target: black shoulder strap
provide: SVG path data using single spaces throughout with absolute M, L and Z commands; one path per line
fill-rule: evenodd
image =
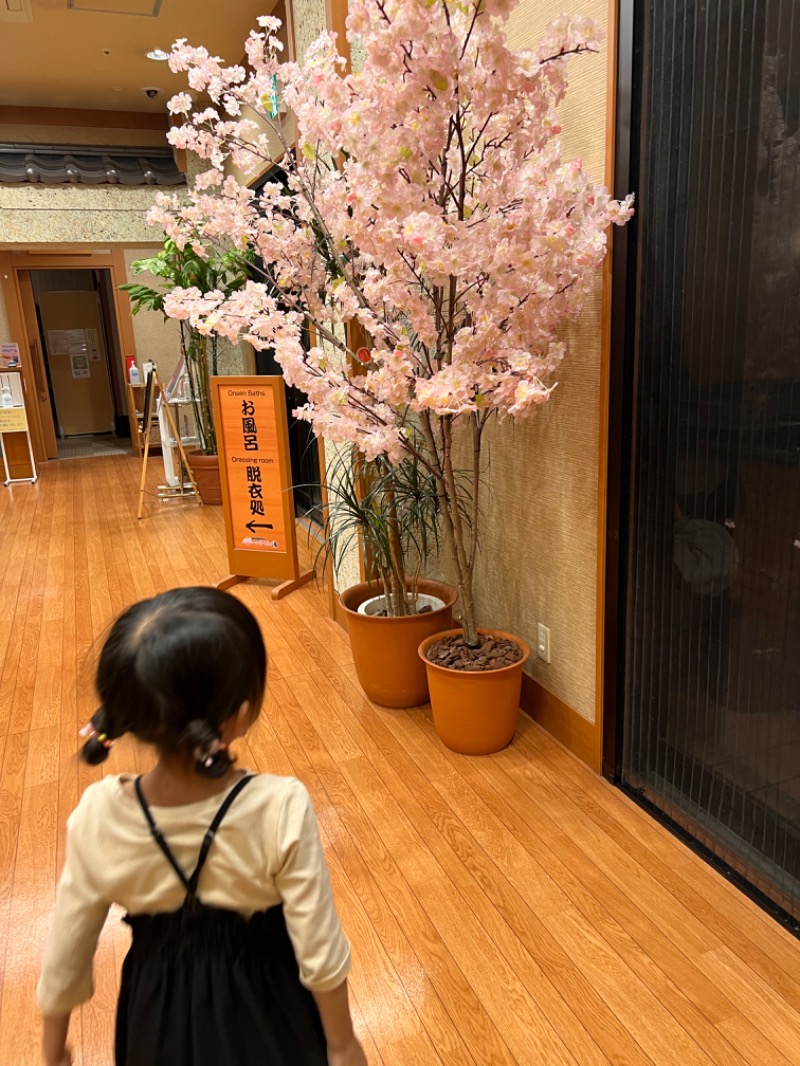
M 153 837 L 188 892 L 190 891 L 190 882 L 185 873 L 171 851 L 161 831 L 157 825 L 142 792 L 140 775 L 135 780 L 134 784 L 137 797 L 148 824 Z
M 200 874 L 206 861 L 210 848 L 223 820 L 235 800 L 252 779 L 254 775 L 248 774 L 235 784 L 219 808 L 211 824 L 205 834 L 196 865 L 187 886 L 188 894 L 191 899 L 196 895 Z
M 195 899 L 199 878 L 215 836 L 223 820 L 235 799 L 255 775 L 248 774 L 235 784 L 219 808 L 211 824 L 205 834 L 195 869 L 189 879 L 169 848 L 164 836 L 155 821 L 141 789 L 141 775 L 134 780 L 136 794 L 154 839 L 174 870 L 186 890 L 188 899 Z

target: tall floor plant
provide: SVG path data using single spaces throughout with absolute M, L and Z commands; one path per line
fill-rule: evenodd
M 489 420 L 527 419 L 554 391 L 554 374 L 566 352 L 561 326 L 578 316 L 607 248 L 607 230 L 632 216 L 632 197 L 618 203 L 586 174 L 580 161 L 562 159 L 558 107 L 566 94 L 568 61 L 599 49 L 599 33 L 591 20 L 561 16 L 535 49 L 515 51 L 508 45 L 507 24 L 517 0 L 351 0 L 347 37 L 363 42 L 364 70 L 346 75 L 334 34 L 323 34 L 308 51 L 303 64 L 279 62 L 278 20 L 265 17 L 246 45 L 250 69 L 224 66 L 205 49 L 178 42 L 170 59 L 173 71 L 187 71 L 192 88 L 209 96 L 211 106 L 193 114 L 189 93 L 174 96 L 169 107 L 186 120 L 169 134 L 173 145 L 198 152 L 209 164 L 187 203 L 163 193 L 150 217 L 184 248 L 196 241 L 221 240 L 255 251 L 264 265 L 264 278 L 229 296 L 186 288 L 167 298 L 167 313 L 274 349 L 288 379 L 310 398 L 301 412 L 322 436 L 394 465 L 409 456 L 435 480 L 444 538 L 456 567 L 466 643 L 479 645 L 473 584 L 478 545 L 483 440 Z M 268 183 L 258 196 L 224 172 L 228 160 L 245 173 L 266 170 L 277 142 L 288 187 Z M 293 116 L 294 146 L 270 114 L 274 77 Z M 369 350 L 352 352 L 334 325 L 357 319 L 371 340 Z M 305 352 L 299 335 L 305 320 L 313 321 L 320 344 Z M 469 481 L 458 480 L 459 437 L 471 456 Z M 363 374 L 350 373 L 351 359 L 362 362 Z
M 248 280 L 248 256 L 232 251 L 218 251 L 211 246 L 183 247 L 170 238 L 165 238 L 163 249 L 154 256 L 137 260 L 131 265 L 134 276 L 149 273 L 164 283 L 159 288 L 134 282 L 121 285 L 120 289 L 128 293 L 132 315 L 143 309 L 159 312 L 167 318 L 165 304 L 167 295 L 176 288 L 197 293 L 215 292 L 227 299 Z M 210 377 L 218 374 L 219 335 L 206 324 L 192 324 L 183 318 L 179 321 L 181 352 L 185 363 L 201 451 L 205 455 L 217 455 L 217 447 L 210 388 Z
M 417 613 L 417 586 L 425 564 L 439 549 L 439 501 L 434 478 L 411 455 L 392 465 L 383 455 L 368 462 L 351 447 L 343 447 L 329 466 L 327 474 L 327 501 L 323 509 L 323 546 L 320 552 L 338 568 L 361 547 L 367 580 L 376 583 L 385 599 L 386 613 L 395 618 Z

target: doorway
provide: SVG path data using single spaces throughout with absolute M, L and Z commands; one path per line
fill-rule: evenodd
M 56 440 L 58 460 L 130 453 L 130 432 L 119 342 L 116 329 L 111 272 L 107 269 L 32 269 L 29 274 Z
M 321 452 L 321 444 L 309 422 L 295 417 L 293 412 L 307 403 L 307 397 L 300 389 L 286 384 L 286 397 L 288 415 L 290 456 L 296 517 L 307 520 L 317 526 L 321 526 L 323 522 L 323 500 Z M 272 348 L 255 352 L 256 374 L 283 376 L 283 371 L 275 357 Z M 256 194 L 260 194 L 268 183 L 280 183 L 289 195 L 289 189 L 285 171 L 276 164 L 250 188 Z M 258 259 L 254 265 L 254 280 L 264 282 L 263 263 Z M 302 342 L 306 351 L 312 346 L 307 322 L 302 332 Z
M 678 831 L 796 931 L 800 929 L 800 309 L 800 87 L 795 60 L 800 53 L 800 0 L 624 0 L 622 24 L 634 81 L 626 115 L 631 118 L 630 172 L 618 180 L 637 193 L 637 219 L 630 233 L 619 293 L 627 310 L 619 352 L 624 387 L 620 616 L 614 775 L 622 787 Z
M 286 391 L 289 431 L 289 446 L 296 516 L 321 526 L 323 521 L 323 500 L 319 442 L 310 423 L 294 416 L 293 412 L 307 402 L 305 394 L 295 387 L 287 384 Z M 282 375 L 283 371 L 272 350 L 255 352 L 257 374 Z M 307 327 L 303 332 L 303 343 L 307 350 L 310 345 Z

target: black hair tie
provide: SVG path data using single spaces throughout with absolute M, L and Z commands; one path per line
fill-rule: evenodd
M 228 746 L 221 738 L 218 732 L 204 720 L 192 720 L 183 731 L 180 741 L 181 746 L 191 752 L 195 760 L 195 771 L 204 777 L 217 778 L 223 776 L 233 762 L 228 750 Z
M 109 733 L 108 715 L 105 708 L 101 706 L 96 711 L 88 723 L 79 731 L 79 735 L 87 738 L 82 751 L 82 758 L 88 765 L 99 765 L 107 759 L 114 742 Z
M 207 752 L 199 756 L 196 761 L 196 771 L 203 776 L 211 778 L 218 778 L 224 775 L 234 761 L 229 754 L 227 744 L 221 741 L 218 747 L 214 752 Z

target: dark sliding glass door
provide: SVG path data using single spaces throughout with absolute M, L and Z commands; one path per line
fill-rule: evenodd
M 286 392 L 288 413 L 290 456 L 294 489 L 295 510 L 298 517 L 305 517 L 318 524 L 322 523 L 322 484 L 319 442 L 309 422 L 294 417 L 292 412 L 305 405 L 307 398 L 303 392 L 287 383 Z M 282 375 L 282 369 L 274 357 L 272 349 L 256 352 L 256 368 L 258 374 L 271 375 Z M 272 182 L 285 183 L 285 174 L 279 167 L 275 167 L 254 186 L 254 191 L 259 192 L 265 184 Z M 307 351 L 309 343 L 308 331 L 304 330 L 303 341 Z M 264 280 L 257 268 L 254 273 L 255 280 Z
M 319 442 L 310 423 L 293 417 L 293 412 L 306 402 L 306 395 L 295 387 L 286 385 L 286 395 L 288 412 L 290 457 L 294 490 L 295 510 L 297 517 L 305 517 L 317 523 L 322 522 L 322 492 Z M 256 352 L 256 373 L 268 375 L 282 375 L 282 370 L 271 350 Z
M 800 920 L 800 0 L 637 0 L 633 6 L 632 170 L 639 211 L 629 238 L 627 351 L 630 488 L 623 526 L 624 623 L 621 656 L 621 748 L 617 770 L 623 785 L 670 818 L 792 918 Z

